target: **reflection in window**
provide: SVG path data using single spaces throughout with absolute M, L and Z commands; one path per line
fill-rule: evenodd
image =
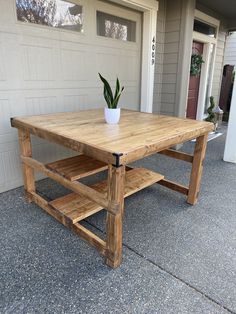
M 97 33 L 98 35 L 108 37 L 125 41 L 135 41 L 136 31 L 136 22 L 122 18 L 101 12 L 97 11 Z
M 68 1 L 60 0 L 16 0 L 17 19 L 20 21 L 38 24 L 49 26 L 57 28 L 61 28 L 76 31 L 82 31 L 83 21 L 82 6 L 72 3 Z
M 194 31 L 207 35 L 207 36 L 215 38 L 216 36 L 216 28 L 212 26 L 200 21 L 195 19 L 194 22 Z

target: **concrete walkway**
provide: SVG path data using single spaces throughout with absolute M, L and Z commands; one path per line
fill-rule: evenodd
M 199 203 L 192 208 L 185 203 L 185 197 L 160 186 L 155 185 L 127 199 L 125 203 L 123 262 L 120 268 L 113 270 L 103 264 L 103 260 L 96 251 L 36 206 L 25 202 L 22 187 L 0 195 L 1 222 L 0 227 L 0 313 L 169 313 L 236 313 L 236 165 L 222 162 L 225 136 L 222 136 L 208 143 L 207 154 Z M 188 181 L 189 166 L 180 161 L 174 161 L 168 157 L 156 155 L 145 159 L 140 164 L 165 174 L 167 178 L 176 179 L 183 183 Z M 55 198 L 66 191 L 48 179 L 38 183 L 38 189 L 50 198 Z M 85 225 L 104 237 L 105 212 L 101 212 L 86 220 Z M 184 146 L 184 151 L 192 151 L 194 144 L 190 142 Z

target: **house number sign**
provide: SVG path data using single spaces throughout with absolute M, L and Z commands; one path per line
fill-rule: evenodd
M 155 37 L 153 37 L 152 42 L 152 57 L 151 60 L 153 66 L 155 62 L 155 47 L 156 49 L 155 41 Z

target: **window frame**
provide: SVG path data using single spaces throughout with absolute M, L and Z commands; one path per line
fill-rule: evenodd
M 122 41 L 123 42 L 127 42 L 136 43 L 137 41 L 137 22 L 131 19 L 129 19 L 112 14 L 100 10 L 96 10 L 96 35 L 100 37 L 116 40 Z M 127 26 L 127 39 L 125 40 L 118 38 L 102 35 L 103 34 L 99 33 L 99 22 L 98 18 L 100 13 L 102 17 L 102 22 L 104 21 L 105 24 L 106 20 L 106 15 L 109 16 L 126 21 L 127 21 L 127 24 L 124 23 L 125 26 Z M 130 29 L 128 32 L 129 22 L 131 25 L 133 24 L 134 29 Z M 132 40 L 132 33 L 134 33 L 134 40 Z M 114 21 L 114 23 L 120 23 L 118 22 Z M 102 16 L 103 15 L 105 16 Z M 130 32 L 130 35 L 129 33 Z
M 54 27 L 46 25 L 28 22 L 25 22 L 18 19 L 17 15 L 17 11 L 16 0 L 14 0 L 14 11 L 15 23 L 20 26 L 25 27 L 30 27 L 36 29 L 43 29 L 45 32 L 46 30 L 49 32 L 64 32 L 74 34 L 72 35 L 83 36 L 85 33 L 85 17 L 83 17 L 83 27 L 81 31 L 70 30 L 68 29 L 58 27 Z M 68 0 L 66 1 L 76 5 L 81 5 L 82 7 L 82 13 L 85 15 L 86 10 L 87 12 L 84 0 Z

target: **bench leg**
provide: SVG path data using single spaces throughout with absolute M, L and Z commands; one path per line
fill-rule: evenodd
M 29 202 L 33 201 L 32 200 L 30 193 L 35 191 L 35 185 L 34 170 L 29 166 L 24 163 L 22 163 L 23 178 L 24 182 L 24 186 L 26 194 L 26 197 Z M 30 132 L 22 129 L 19 129 L 18 131 L 19 141 L 21 156 L 28 157 L 32 157 L 32 148 L 30 136 Z
M 203 163 L 205 156 L 207 142 L 208 134 L 201 136 L 196 139 L 193 161 L 190 179 L 188 196 L 187 198 L 187 202 L 192 205 L 196 204 L 197 201 L 200 188 L 201 178 L 202 177 Z
M 125 171 L 125 167 L 123 166 L 117 168 L 109 164 L 108 175 L 108 197 L 109 203 L 113 203 L 118 204 L 118 211 L 116 214 L 112 214 L 109 212 L 107 212 L 107 220 L 106 225 L 107 237 L 106 264 L 111 267 L 114 268 L 118 267 L 121 263 L 122 259 L 122 221 L 124 205 L 124 187 Z

